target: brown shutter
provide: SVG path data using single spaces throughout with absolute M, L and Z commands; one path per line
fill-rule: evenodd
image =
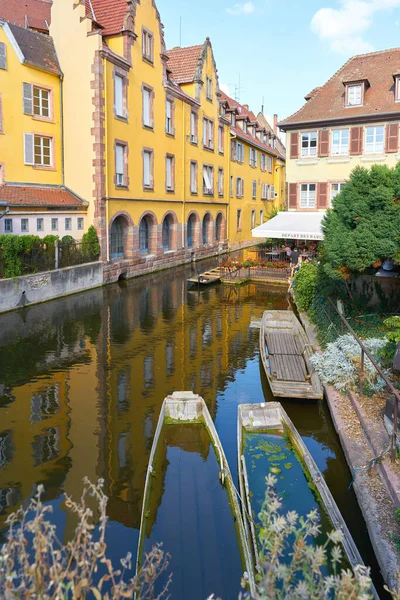
M 299 155 L 298 140 L 298 133 L 292 132 L 290 138 L 290 158 L 293 159 L 297 159 Z
M 319 130 L 318 136 L 319 142 L 318 149 L 318 153 L 320 157 L 325 157 L 329 156 L 329 140 L 330 134 L 329 130 Z
M 317 207 L 320 209 L 326 209 L 328 205 L 328 184 L 325 182 L 319 182 L 317 185 Z
M 296 209 L 297 207 L 297 184 L 295 183 L 289 183 L 289 208 L 292 209 Z
M 399 131 L 399 123 L 391 124 L 386 125 L 386 152 L 388 153 L 397 152 L 398 150 L 399 141 L 398 137 Z
M 358 155 L 362 154 L 363 129 L 362 127 L 352 127 L 350 130 L 350 155 Z

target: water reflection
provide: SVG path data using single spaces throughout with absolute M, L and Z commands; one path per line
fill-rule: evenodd
M 33 494 L 38 481 L 46 486 L 46 500 L 56 500 L 64 491 L 76 498 L 80 495 L 83 477 L 104 478 L 109 504 L 111 550 L 118 556 L 129 549 L 135 554 L 147 465 L 153 437 L 163 398 L 174 390 L 191 390 L 203 396 L 214 419 L 234 475 L 236 471 L 236 413 L 239 402 L 258 402 L 269 397 L 269 389 L 259 366 L 258 323 L 265 308 L 288 309 L 288 300 L 279 290 L 251 284 L 240 288 L 217 286 L 202 291 L 186 289 L 186 278 L 191 274 L 188 267 L 107 287 L 0 317 L 0 533 L 5 530 L 6 517 Z M 350 506 L 353 513 L 348 521 L 363 551 L 367 548 L 365 529 L 352 490 L 348 491 L 349 474 L 325 405 L 321 403 L 288 405 L 287 409 L 317 461 L 342 509 Z M 66 519 L 64 538 L 69 539 L 75 525 L 71 519 Z M 164 488 L 160 483 L 156 505 L 161 505 Z

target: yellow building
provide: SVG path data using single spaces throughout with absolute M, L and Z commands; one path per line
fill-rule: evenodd
M 47 35 L 21 27 L 10 22 L 0 20 L 0 203 L 7 214 L 0 221 L 0 233 L 32 233 L 42 236 L 52 233 L 62 236 L 68 234 L 80 237 L 85 227 L 86 203 L 63 186 L 62 161 L 62 122 L 60 108 L 61 104 L 62 74 L 52 39 Z
M 21 168 L 12 156 L 12 168 L 7 169 L 7 184 L 17 180 L 9 178 L 14 168 L 26 182 L 60 185 L 73 192 L 75 201 L 88 201 L 86 226 L 93 222 L 99 237 L 106 282 L 179 264 L 252 244 L 251 230 L 284 201 L 284 154 L 277 144 L 276 136 L 247 107 L 232 100 L 220 91 L 216 65 L 210 40 L 196 46 L 166 50 L 160 15 L 153 0 L 113 0 L 111 11 L 109 0 L 54 0 L 51 7 L 50 36 L 14 25 L 20 35 L 30 36 L 34 55 L 46 45 L 53 50 L 54 60 L 43 59 L 37 68 L 52 66 L 53 73 L 42 73 L 44 94 L 50 89 L 52 112 L 47 114 L 45 124 L 46 164 Z M 14 83 L 6 83 L 8 103 L 13 101 L 27 76 L 10 70 L 6 74 Z M 29 131 L 25 122 L 11 135 L 21 146 L 22 131 Z M 32 61 L 21 62 L 20 69 L 31 69 Z M 26 10 L 34 10 L 28 2 Z

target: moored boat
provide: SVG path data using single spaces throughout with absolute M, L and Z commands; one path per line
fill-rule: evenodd
M 287 398 L 318 399 L 323 399 L 323 388 L 317 374 L 310 364 L 309 359 L 313 352 L 305 331 L 292 311 L 269 310 L 264 312 L 261 322 L 260 331 L 260 354 L 265 373 L 274 396 Z
M 151 450 L 146 478 L 141 518 L 136 568 L 138 572 L 142 563 L 142 556 L 157 542 L 162 542 L 164 550 L 171 555 L 172 585 L 172 596 L 178 598 L 204 598 L 214 592 L 220 595 L 225 591 L 226 598 L 232 591 L 214 589 L 223 581 L 234 587 L 235 596 L 240 590 L 240 581 L 244 573 L 251 595 L 255 590 L 251 553 L 244 527 L 240 508 L 228 463 L 209 411 L 203 398 L 190 392 L 176 392 L 164 399 Z M 234 545 L 233 560 L 229 557 Z
M 261 569 L 258 560 L 259 549 L 257 538 L 257 516 L 265 496 L 265 477 L 269 472 L 277 476 L 277 492 L 283 502 L 283 513 L 294 510 L 303 516 L 316 506 L 320 512 L 323 535 L 334 529 L 342 532 L 343 539 L 342 546 L 349 565 L 353 570 L 356 565 L 363 565 L 362 558 L 321 472 L 292 422 L 279 402 L 269 402 L 260 404 L 241 404 L 238 408 L 237 438 L 239 483 L 243 517 L 246 533 L 252 542 L 253 563 L 257 572 Z M 373 587 L 374 598 L 380 598 Z

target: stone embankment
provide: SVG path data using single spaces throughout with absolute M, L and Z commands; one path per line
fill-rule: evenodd
M 387 455 L 383 461 L 379 461 L 371 470 L 365 469 L 374 457 L 379 456 L 388 447 L 389 437 L 383 425 L 376 421 L 371 421 L 356 394 L 344 395 L 331 386 L 325 386 L 326 397 L 332 418 L 353 477 L 353 485 L 383 577 L 389 588 L 394 589 L 398 584 L 397 575 L 400 571 L 400 558 L 392 539 L 393 534 L 398 534 L 398 526 L 394 518 L 394 510 L 400 506 L 400 479 L 398 466 L 392 464 Z M 317 339 L 314 327 L 306 313 L 301 312 L 300 317 L 311 343 L 316 351 L 321 351 Z

